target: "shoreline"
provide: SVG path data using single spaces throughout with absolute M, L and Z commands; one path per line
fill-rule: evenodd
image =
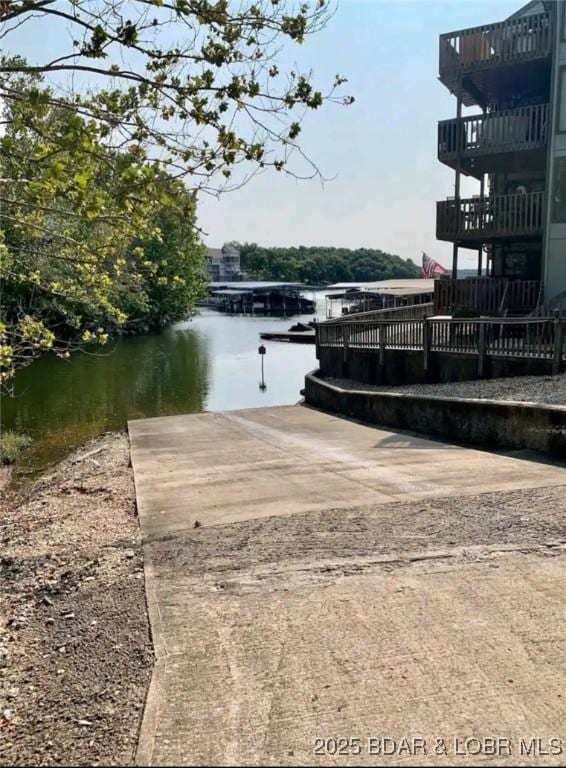
M 132 765 L 153 663 L 153 652 L 146 606 L 142 552 L 127 434 L 118 431 L 90 441 L 42 474 L 34 483 L 4 490 L 4 512 L 0 526 L 3 555 L 0 560 L 2 607 L 0 615 L 0 665 L 3 671 L 0 686 L 0 724 L 3 736 L 0 746 L 1 764 L 99 764 Z

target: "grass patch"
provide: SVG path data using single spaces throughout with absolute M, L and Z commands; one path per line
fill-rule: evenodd
M 31 444 L 32 440 L 28 435 L 18 433 L 8 430 L 1 432 L 0 439 L 0 464 L 12 464 L 16 462 L 21 452 Z

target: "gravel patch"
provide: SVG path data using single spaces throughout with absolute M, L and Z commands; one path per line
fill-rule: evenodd
M 320 574 L 326 580 L 330 571 L 339 570 L 344 575 L 356 575 L 366 568 L 373 569 L 380 556 L 397 555 L 400 561 L 387 564 L 389 570 L 406 566 L 402 556 L 416 552 L 423 554 L 441 549 L 459 552 L 452 563 L 460 565 L 472 558 L 472 552 L 479 547 L 501 548 L 501 553 L 516 547 L 544 555 L 562 555 L 566 553 L 566 485 L 467 495 L 427 498 L 373 505 L 341 506 L 334 509 L 293 514 L 180 531 L 175 540 L 183 539 L 183 545 L 169 548 L 165 545 L 154 551 L 153 562 L 163 575 L 169 571 L 172 579 L 183 573 L 184 583 L 200 593 L 211 588 L 228 589 L 233 579 L 249 588 L 257 582 L 278 589 L 287 588 L 286 578 L 306 583 L 319 581 Z
M 364 384 L 350 380 L 342 379 L 326 378 L 325 381 L 345 389 L 369 390 L 383 392 L 436 396 L 450 398 L 469 398 L 514 401 L 566 406 L 566 373 L 555 376 L 529 376 L 493 379 L 486 379 L 447 383 L 405 385 L 396 387 Z
M 0 765 L 132 765 L 145 698 L 153 666 L 153 652 L 146 609 L 142 554 L 127 436 L 123 433 L 106 435 L 90 443 L 29 486 L 5 494 L 0 525 Z

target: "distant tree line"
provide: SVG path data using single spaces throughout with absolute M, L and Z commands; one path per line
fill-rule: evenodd
M 365 248 L 354 249 L 327 247 L 322 246 L 283 248 L 263 247 L 253 243 L 233 243 L 240 250 L 242 271 L 246 276 L 256 279 L 302 282 L 312 284 L 330 284 L 336 282 L 363 281 L 374 281 L 395 278 L 419 278 L 420 270 L 412 260 L 378 250 Z

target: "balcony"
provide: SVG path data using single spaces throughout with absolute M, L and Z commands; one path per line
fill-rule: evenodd
M 534 192 L 465 199 L 441 201 L 437 203 L 437 239 L 461 243 L 470 247 L 478 246 L 483 243 L 500 239 L 508 239 L 533 238 L 542 235 L 544 200 L 544 192 Z
M 551 21 L 549 13 L 544 12 L 527 16 L 511 18 L 504 21 L 440 35 L 439 46 L 439 74 L 441 82 L 453 92 L 457 91 L 460 78 L 468 77 L 462 92 L 463 103 L 469 106 L 485 98 L 485 103 L 498 101 L 500 96 L 496 74 L 498 69 L 522 66 L 521 79 L 524 83 L 530 68 L 535 82 L 541 73 L 540 63 L 549 60 L 551 52 Z M 503 90 L 509 91 L 510 82 L 505 82 Z
M 533 311 L 540 301 L 540 280 L 511 280 L 504 278 L 485 277 L 452 279 L 444 277 L 435 281 L 434 304 L 434 314 L 439 315 L 451 314 L 461 308 L 478 315 L 497 316 L 505 312 L 514 315 L 524 314 Z
M 449 166 L 479 178 L 483 173 L 499 171 L 504 172 L 539 170 L 544 168 L 548 131 L 549 104 L 538 104 L 458 119 L 441 121 L 438 125 L 438 160 Z

